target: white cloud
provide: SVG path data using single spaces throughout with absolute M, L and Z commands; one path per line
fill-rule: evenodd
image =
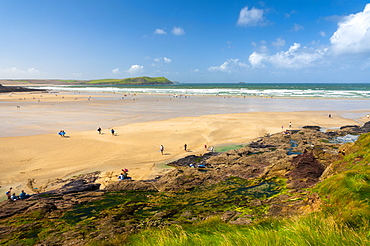
M 239 62 L 239 59 L 228 59 L 228 60 L 219 66 L 212 66 L 208 68 L 208 71 L 218 71 L 230 73 L 233 71 L 239 70 L 240 68 L 244 69 L 249 68 L 249 65 L 246 64 L 242 62 Z
M 171 32 L 175 35 L 177 36 L 184 35 L 185 33 L 184 29 L 181 27 L 174 27 Z
M 161 65 L 162 62 L 166 63 L 170 63 L 173 61 L 169 58 L 165 57 L 161 58 L 163 57 L 157 57 L 159 58 L 155 58 L 153 59 L 155 63 L 151 65 L 156 66 Z
M 168 34 L 163 30 L 165 29 L 156 29 L 154 32 L 154 34 L 158 34 L 161 35 Z
M 272 42 L 272 45 L 276 47 L 280 47 L 285 46 L 285 40 L 281 38 L 277 38 L 276 41 Z
M 173 61 L 169 58 L 165 57 L 163 59 L 165 63 L 170 63 Z
M 319 34 L 321 35 L 319 36 L 325 37 L 326 35 L 327 34 L 323 31 L 322 30 Z
M 334 53 L 338 54 L 347 53 L 365 53 L 370 52 L 370 4 L 367 4 L 362 12 L 361 12 L 347 16 L 340 22 L 338 24 L 338 28 L 330 39 Z
M 136 65 L 132 65 L 129 70 L 125 71 L 131 74 L 137 74 L 144 71 L 144 66 Z
M 241 9 L 237 23 L 237 25 L 242 26 L 250 26 L 265 25 L 263 13 L 264 15 L 264 10 L 262 9 L 257 9 L 253 7 L 253 8 L 249 10 L 248 7 L 249 6 L 247 6 L 242 9 Z
M 293 69 L 308 67 L 314 65 L 314 63 L 320 61 L 327 52 L 327 49 L 310 49 L 306 47 L 301 48 L 301 46 L 299 43 L 295 43 L 286 51 L 282 51 L 275 54 L 274 55 L 262 54 L 255 52 L 250 55 L 249 60 L 253 68 L 257 68 L 264 67 L 266 62 L 273 65 L 273 66 L 283 68 L 295 68 Z
M 119 69 L 120 68 L 116 68 L 112 70 L 112 73 L 115 74 L 120 74 L 121 73 Z
M 263 62 L 266 58 L 265 59 L 265 55 L 257 53 L 258 52 L 254 52 L 250 55 L 249 60 L 249 61 L 253 68 L 261 68 L 266 66 L 263 63 Z
M 0 69 L 0 76 L 6 78 L 32 78 L 35 76 L 36 76 L 40 75 L 40 71 L 34 68 L 29 68 L 26 70 L 22 70 L 15 67 L 9 67 L 11 68 Z
M 304 29 L 304 27 L 296 23 L 295 23 L 292 29 L 290 30 L 293 31 L 297 32 Z

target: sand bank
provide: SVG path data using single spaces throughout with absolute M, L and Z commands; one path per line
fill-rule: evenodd
M 85 95 L 78 95 L 25 94 L 17 95 L 14 101 L 14 96 L 4 95 L 0 97 L 0 107 L 10 115 L 1 122 L 1 133 L 19 123 L 14 129 L 14 136 L 0 137 L 0 166 L 2 171 L 1 192 L 12 186 L 16 193 L 25 188 L 28 193 L 33 193 L 26 185 L 29 180 L 35 180 L 34 187 L 41 189 L 53 180 L 93 171 L 101 171 L 104 179 L 99 180 L 103 183 L 111 178 L 116 181 L 118 174 L 122 168 L 128 168 L 130 176 L 135 180 L 152 178 L 162 172 L 158 165 L 192 154 L 202 154 L 206 152 L 204 145 L 211 146 L 228 143 L 247 143 L 254 139 L 267 133 L 275 133 L 286 129 L 292 121 L 292 130 L 307 125 L 319 125 L 325 128 L 335 128 L 345 125 L 352 125 L 367 121 L 364 117 L 357 118 L 358 114 L 367 115 L 362 111 L 345 111 L 329 112 L 325 111 L 285 112 L 270 112 L 266 111 L 235 113 L 241 111 L 243 107 L 233 106 L 234 102 L 225 102 L 220 99 L 218 104 L 206 102 L 204 98 L 181 99 L 162 96 L 153 96 L 149 99 L 127 95 L 123 100 L 121 95 L 101 95 L 101 97 Z M 68 133 L 66 138 L 61 137 L 56 134 L 62 128 Z M 158 151 L 161 144 L 165 146 L 164 156 Z M 28 134 L 30 131 L 44 133 L 50 131 L 54 132 L 49 134 Z M 279 102 L 273 99 L 268 99 L 268 105 Z M 100 125 L 103 129 L 100 135 L 96 130 Z M 116 130 L 115 137 L 110 132 L 111 127 Z M 188 153 L 183 148 L 185 142 L 188 146 Z M 20 108 L 14 107 L 21 101 L 23 102 Z M 345 118 L 340 115 L 357 116 L 350 118 Z M 179 115 L 191 115 L 188 117 L 175 117 Z M 328 118 L 328 113 L 332 114 L 332 118 Z M 224 114 L 208 114 L 218 112 Z M 43 99 L 35 102 L 38 97 Z

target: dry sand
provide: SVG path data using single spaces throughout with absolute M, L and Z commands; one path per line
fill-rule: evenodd
M 334 128 L 346 125 L 359 124 L 357 120 L 365 122 L 366 118 L 350 119 L 341 117 L 339 113 L 332 113 L 333 117 L 328 119 L 328 112 L 316 111 L 309 111 L 305 112 L 259 112 L 224 114 L 217 114 L 189 117 L 179 117 L 155 121 L 127 123 L 120 126 L 112 125 L 117 133 L 114 137 L 110 132 L 110 128 L 103 127 L 101 135 L 95 129 L 86 131 L 78 131 L 71 122 L 71 130 L 65 129 L 67 133 L 65 138 L 58 136 L 57 131 L 52 134 L 42 134 L 26 136 L 0 137 L 0 146 L 1 192 L 10 187 L 17 193 L 23 188 L 29 193 L 33 192 L 26 185 L 30 179 L 35 181 L 34 187 L 41 189 L 54 180 L 70 177 L 77 174 L 95 171 L 102 171 L 101 183 L 105 184 L 109 179 L 117 180 L 117 176 L 122 168 L 129 168 L 129 176 L 136 180 L 152 178 L 164 171 L 161 164 L 192 154 L 202 154 L 206 152 L 204 145 L 211 146 L 226 144 L 247 143 L 254 139 L 267 133 L 275 133 L 287 129 L 289 122 L 292 122 L 292 130 L 306 125 L 319 125 L 325 128 Z M 78 111 L 79 104 L 74 102 L 75 107 L 71 108 L 70 115 L 64 110 L 56 113 L 62 117 L 75 120 L 72 116 L 73 112 Z M 43 95 L 43 100 L 51 100 L 55 107 L 61 102 L 61 95 Z M 27 107 L 27 116 L 44 117 L 40 115 L 40 109 L 32 106 Z M 1 95 L 0 99 L 9 103 L 22 101 L 8 95 Z M 93 120 L 103 116 L 108 118 L 112 116 L 103 111 L 95 110 Z M 21 100 L 34 100 L 35 95 L 22 94 Z M 75 101 L 75 95 L 64 95 L 63 104 L 66 100 Z M 161 144 L 165 147 L 164 156 L 158 151 Z M 105 100 L 104 104 L 113 105 L 116 101 Z M 184 151 L 183 147 L 186 142 L 188 146 L 188 152 Z M 88 96 L 84 96 L 84 100 L 88 100 Z M 84 124 L 77 121 L 77 125 Z M 114 121 L 109 124 L 118 123 Z

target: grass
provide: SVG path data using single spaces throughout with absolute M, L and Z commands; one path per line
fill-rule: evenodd
M 279 220 L 275 219 L 267 220 L 259 224 L 252 226 L 240 226 L 223 223 L 219 218 L 214 217 L 192 226 L 182 226 L 176 225 L 157 229 L 148 229 L 130 237 L 125 245 L 156 246 L 183 246 L 187 245 L 202 246 L 211 245 L 234 246 L 268 246 L 272 245 L 276 246 L 295 245 L 293 246 L 330 245 L 341 245 L 346 246 L 357 245 L 370 245 L 368 224 L 357 230 L 345 225 L 339 223 L 331 217 L 323 218 L 317 214 L 304 217 L 289 219 L 283 219 Z M 121 244 L 110 244 L 113 245 L 123 245 Z
M 160 84 L 167 84 L 171 83 L 171 81 L 164 77 L 136 77 L 136 78 L 116 79 L 108 79 L 92 80 L 85 83 L 88 84 L 149 84 L 153 83 Z

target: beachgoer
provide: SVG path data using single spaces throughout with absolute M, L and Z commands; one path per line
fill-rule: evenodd
M 13 194 L 12 194 L 10 199 L 14 201 L 20 198 L 16 196 L 14 192 Z
M 122 171 L 121 175 L 122 175 L 124 179 L 127 179 L 128 175 L 128 169 L 122 169 Z
M 111 129 L 112 136 L 116 135 L 115 134 L 115 130 L 113 129 Z
M 8 199 L 12 199 L 11 198 L 12 187 L 8 188 L 10 189 L 4 194 L 6 194 Z
M 367 116 L 368 120 L 370 116 L 368 113 Z
M 212 152 L 214 152 L 214 147 L 212 145 L 210 148 L 211 153 Z
M 330 113 L 328 116 L 330 119 L 332 117 Z
M 184 146 L 184 150 L 187 151 L 187 144 L 185 142 Z
M 207 145 L 204 145 L 204 148 L 207 149 Z
M 289 123 L 289 128 L 293 127 L 292 126 L 292 123 L 290 121 Z
M 30 195 L 25 193 L 24 190 L 22 190 L 19 196 L 20 199 L 25 199 L 29 197 L 30 197 Z
M 65 137 L 65 133 L 66 134 L 64 130 L 60 130 L 60 132 L 58 133 L 61 137 Z
M 160 145 L 160 151 L 163 156 L 164 149 L 164 146 L 162 145 Z
M 101 130 L 103 130 L 99 127 L 97 130 L 99 133 L 100 134 L 101 134 Z

